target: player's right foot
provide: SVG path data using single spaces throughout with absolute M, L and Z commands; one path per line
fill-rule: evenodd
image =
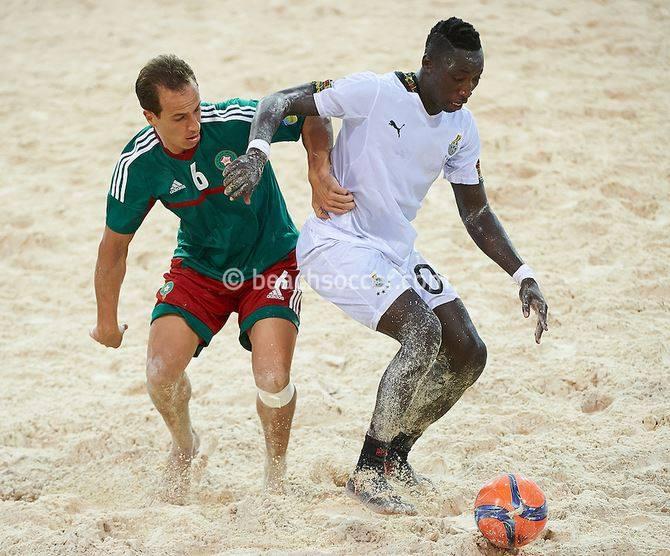
M 161 487 L 160 497 L 164 502 L 177 505 L 184 504 L 190 488 L 190 466 L 198 451 L 200 443 L 198 435 L 192 429 L 193 439 L 192 449 L 182 450 L 173 443 L 173 445 L 167 461 Z
M 399 496 L 395 492 L 382 473 L 372 469 L 356 469 L 345 485 L 347 494 L 357 499 L 364 505 L 373 511 L 382 514 L 390 515 L 394 514 L 415 515 L 417 514 L 416 508 L 411 504 L 406 502 Z
M 284 494 L 285 492 L 286 461 L 285 457 L 268 458 L 265 463 L 264 474 L 264 488 L 269 492 L 275 494 Z

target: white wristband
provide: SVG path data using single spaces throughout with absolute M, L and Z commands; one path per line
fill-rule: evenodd
M 519 287 L 523 280 L 527 278 L 531 278 L 537 281 L 534 273 L 531 267 L 526 264 L 522 264 L 513 275 L 512 277 Z
M 255 148 L 265 153 L 266 156 L 269 160 L 270 152 L 270 145 L 267 141 L 260 139 L 254 139 L 248 144 L 247 153 L 248 153 L 250 149 Z

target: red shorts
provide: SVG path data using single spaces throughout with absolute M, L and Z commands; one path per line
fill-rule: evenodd
M 209 343 L 214 335 L 221 330 L 231 313 L 237 312 L 240 329 L 239 341 L 244 348 L 251 351 L 251 344 L 247 331 L 257 322 L 265 318 L 282 318 L 291 321 L 298 329 L 302 292 L 299 288 L 297 263 L 294 249 L 283 259 L 256 276 L 237 285 L 228 285 L 218 280 L 206 276 L 183 264 L 183 259 L 176 258 L 172 260 L 170 271 L 164 275 L 165 283 L 156 294 L 157 302 L 152 313 L 152 321 L 167 314 L 177 314 L 183 317 L 201 340 L 195 356 Z

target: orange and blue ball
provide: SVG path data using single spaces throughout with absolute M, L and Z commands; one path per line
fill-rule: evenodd
M 540 535 L 547 522 L 548 509 L 545 496 L 537 484 L 522 475 L 514 474 L 505 474 L 499 476 L 482 486 L 475 501 L 475 519 L 480 532 L 493 544 L 499 547 L 506 548 L 521 547 L 531 542 Z

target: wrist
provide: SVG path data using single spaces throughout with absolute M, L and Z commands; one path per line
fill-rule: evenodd
M 270 153 L 270 144 L 266 141 L 262 139 L 255 139 L 248 143 L 248 147 L 246 153 L 249 154 L 254 154 L 252 150 L 253 149 L 257 150 L 260 157 L 261 153 L 265 156 L 265 160 L 269 159 Z
M 109 317 L 98 315 L 97 322 L 97 326 L 98 330 L 103 331 L 110 331 L 117 330 L 119 325 L 118 324 L 118 319 L 115 317 Z
M 320 150 L 318 151 L 313 151 L 308 153 L 308 173 L 318 175 L 329 174 L 331 169 L 330 158 L 330 150 Z
M 537 283 L 537 279 L 532 268 L 528 265 L 524 263 L 516 270 L 512 276 L 513 279 L 520 288 L 523 282 L 523 281 L 527 279 L 531 279 Z

